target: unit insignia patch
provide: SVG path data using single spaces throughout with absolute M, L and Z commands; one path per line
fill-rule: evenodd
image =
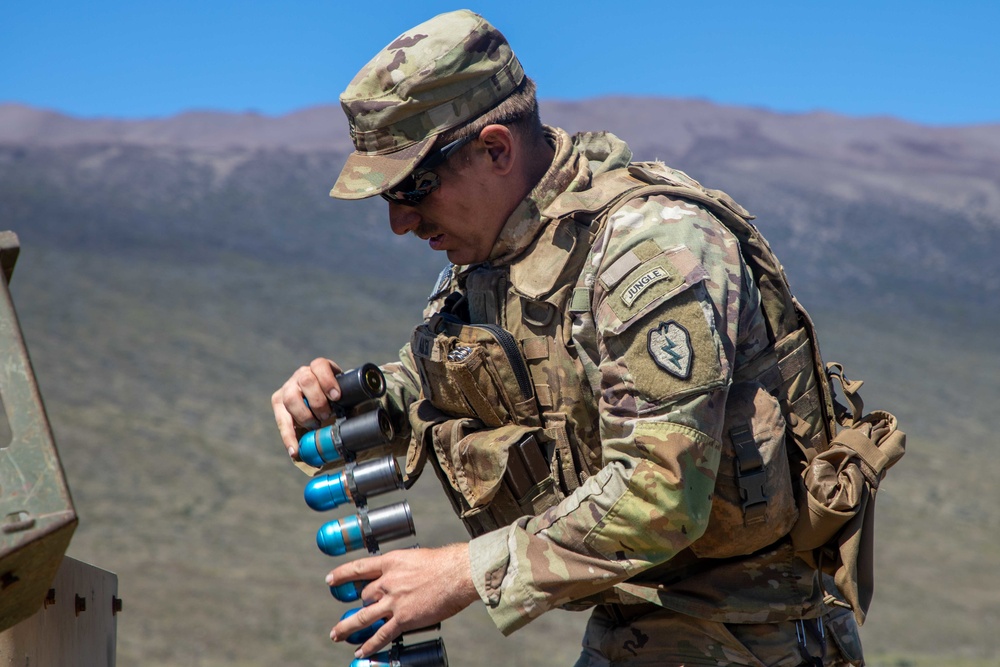
M 648 332 L 648 352 L 658 366 L 672 375 L 684 380 L 690 377 L 693 358 L 693 351 L 689 332 L 681 325 L 674 320 L 666 322 L 661 322 L 658 328 L 652 329 Z

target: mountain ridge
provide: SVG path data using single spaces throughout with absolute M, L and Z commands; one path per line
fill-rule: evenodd
M 992 260 L 992 249 L 1000 244 L 1000 125 L 937 129 L 888 118 L 851 119 L 826 113 L 782 114 L 754 108 L 725 107 L 698 100 L 607 97 L 583 103 L 543 102 L 543 118 L 572 132 L 603 128 L 628 141 L 637 160 L 662 159 L 712 187 L 725 189 L 755 215 L 771 242 L 787 249 L 781 254 L 791 275 L 819 298 L 844 298 L 826 287 L 847 282 L 888 285 L 895 303 L 905 303 L 904 292 L 939 293 L 947 299 L 985 299 L 986 305 L 1000 308 L 1000 264 Z M 215 243 L 247 245 L 247 224 L 275 246 L 287 246 L 275 221 L 317 224 L 341 215 L 365 219 L 368 239 L 377 239 L 378 203 L 345 204 L 326 196 L 350 148 L 341 112 L 335 106 L 315 107 L 278 117 L 195 111 L 162 120 L 87 120 L 10 104 L 0 106 L 0 213 L 15 222 L 25 215 L 53 232 L 60 215 L 87 215 L 104 226 L 120 224 L 124 234 L 142 245 L 141 229 L 155 239 L 163 235 L 155 222 L 174 211 L 182 214 L 170 223 Z M 823 244 L 839 248 L 841 266 L 831 274 L 820 260 L 828 254 Z M 110 212 L 98 204 L 117 201 Z
M 64 145 L 81 142 L 120 141 L 158 145 L 169 142 L 195 147 L 280 146 L 308 149 L 350 149 L 342 112 L 337 104 L 310 106 L 284 114 L 267 115 L 252 111 L 241 112 L 194 110 L 168 116 L 151 118 L 83 117 L 50 109 L 14 102 L 1 102 L 0 107 L 0 142 Z M 621 121 L 603 110 L 620 115 L 623 111 L 613 111 L 617 104 L 623 107 L 630 123 L 648 134 L 653 130 L 670 134 L 672 123 L 696 123 L 703 128 L 715 123 L 745 120 L 796 129 L 789 138 L 797 139 L 813 128 L 833 128 L 850 134 L 859 130 L 866 135 L 898 131 L 906 135 L 915 131 L 936 136 L 975 139 L 993 150 L 1000 146 L 1000 124 L 926 125 L 886 115 L 872 116 L 850 116 L 827 111 L 781 112 L 760 107 L 725 105 L 698 99 L 659 97 L 602 96 L 580 101 L 540 100 L 543 121 L 551 115 L 563 119 L 573 116 L 594 117 L 592 130 L 602 129 L 605 124 L 620 126 Z

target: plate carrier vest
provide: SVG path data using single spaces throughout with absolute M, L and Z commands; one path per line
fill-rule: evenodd
M 409 407 L 413 431 L 406 472 L 415 477 L 429 456 L 455 510 L 473 536 L 508 525 L 524 515 L 536 515 L 559 502 L 603 466 L 594 393 L 570 336 L 573 316 L 591 311 L 592 277 L 582 276 L 591 246 L 613 214 L 630 200 L 662 194 L 704 206 L 738 239 L 742 256 L 759 289 L 770 344 L 750 361 L 733 370 L 733 390 L 743 383 L 756 384 L 777 400 L 786 433 L 779 460 L 766 460 L 750 428 L 727 415 L 722 458 L 708 529 L 690 548 L 698 558 L 726 558 L 753 553 L 792 533 L 807 496 L 802 475 L 817 455 L 830 449 L 839 425 L 855 426 L 864 409 L 856 391 L 862 382 L 845 379 L 839 364 L 824 367 L 813 322 L 791 293 L 783 268 L 752 221 L 753 217 L 723 191 L 707 189 L 685 174 L 659 163 L 637 163 L 595 176 L 590 190 L 562 194 L 541 213 L 551 219 L 528 249 L 507 267 L 478 267 L 460 276 L 446 268 L 431 300 L 442 307 L 414 331 L 410 345 L 422 383 L 421 398 Z M 799 555 L 822 570 L 820 547 L 810 543 Z M 830 377 L 839 380 L 852 412 L 835 402 Z M 874 486 L 897 457 L 870 464 Z M 722 471 L 727 462 L 736 469 Z M 827 569 L 833 574 L 840 562 Z

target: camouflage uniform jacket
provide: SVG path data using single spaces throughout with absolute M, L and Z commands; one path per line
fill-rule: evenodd
M 601 602 L 650 602 L 699 618 L 735 623 L 759 623 L 813 617 L 823 612 L 815 572 L 796 557 L 786 539 L 741 558 L 705 559 L 692 547 L 708 526 L 714 489 L 724 455 L 724 427 L 735 370 L 767 344 L 759 293 L 741 257 L 736 239 L 705 207 L 690 201 L 656 195 L 629 200 L 610 217 L 593 241 L 578 279 L 570 288 L 589 297 L 589 307 L 573 306 L 569 346 L 576 352 L 592 391 L 598 459 L 576 488 L 554 506 L 474 538 L 469 545 L 475 584 L 496 624 L 506 635 L 551 608 Z M 557 154 L 547 174 L 510 217 L 497 240 L 487 264 L 496 267 L 516 262 L 553 221 L 542 213 L 564 192 L 586 193 L 596 175 L 627 166 L 632 154 L 624 143 L 607 133 L 570 136 L 558 129 L 548 129 Z M 384 366 L 390 386 L 388 405 L 398 424 L 421 392 L 411 347 L 401 350 L 401 363 Z M 460 287 L 470 267 L 452 267 L 439 280 L 426 315 L 439 309 L 444 294 Z M 408 469 L 416 469 L 412 447 Z

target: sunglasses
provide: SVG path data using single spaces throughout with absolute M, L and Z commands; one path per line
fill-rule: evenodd
M 408 206 L 414 206 L 418 204 L 431 193 L 440 187 L 440 177 L 430 170 L 444 163 L 449 157 L 466 144 L 477 138 L 475 134 L 451 142 L 426 156 L 411 173 L 392 189 L 381 194 L 382 198 L 390 202 Z

